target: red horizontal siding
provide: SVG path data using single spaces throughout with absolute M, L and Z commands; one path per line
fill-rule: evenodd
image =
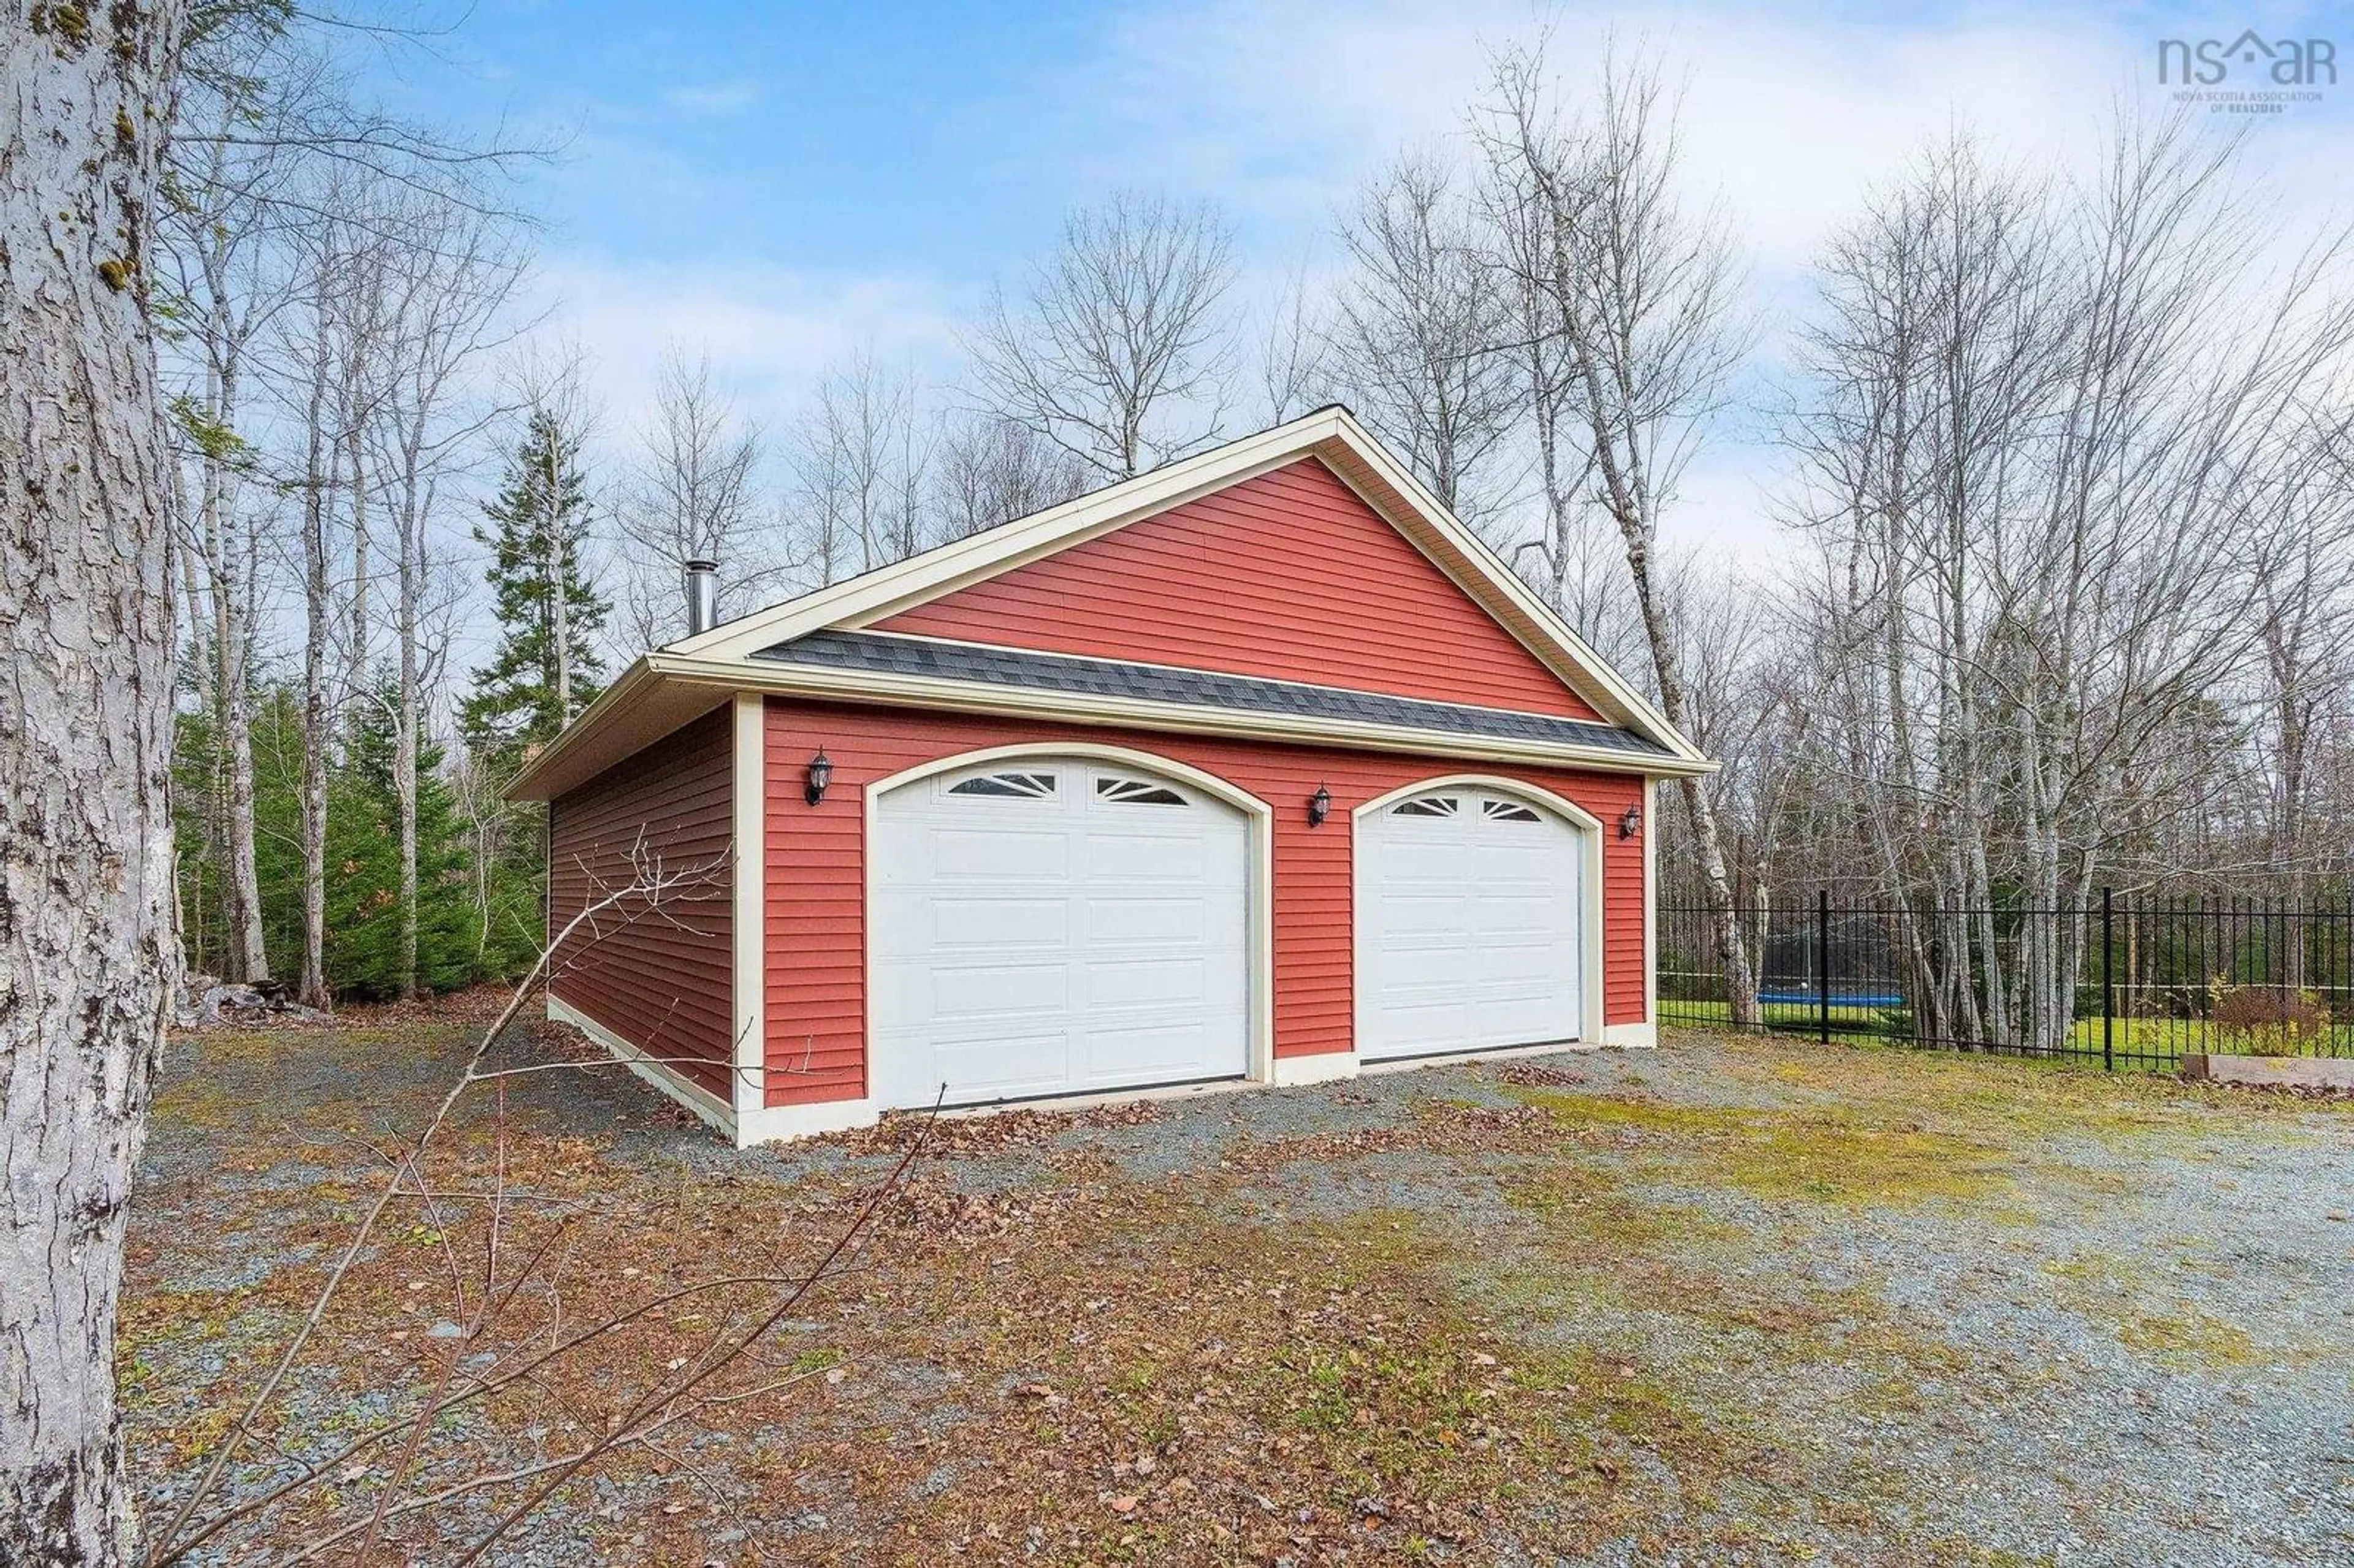
M 879 630 L 1352 688 L 1423 699 L 1592 718 L 1595 711 L 1319 461 L 1306 459 L 911 609 L 877 624 Z
M 731 713 L 725 707 L 640 752 L 550 804 L 550 930 L 558 931 L 604 890 L 629 885 L 638 862 L 657 857 L 671 874 L 701 868 L 688 896 L 654 910 L 641 901 L 620 903 L 576 932 L 557 954 L 550 990 L 557 998 L 652 1056 L 663 1059 L 695 1083 L 732 1102 L 732 877 L 726 862 L 734 834 Z
M 863 1097 L 864 1077 L 864 794 L 870 783 L 923 763 L 996 745 L 1086 743 L 1121 746 L 1167 758 L 1224 779 L 1274 807 L 1274 1045 L 1281 1057 L 1351 1049 L 1352 1042 L 1352 808 L 1394 789 L 1455 771 L 1495 772 L 1554 791 L 1610 824 L 1640 799 L 1639 779 L 1553 769 L 1450 765 L 1442 759 L 1385 755 L 770 699 L 767 705 L 766 980 L 768 1104 L 779 1105 Z M 1646 1018 L 1642 840 L 1623 840 L 1608 826 L 1604 835 L 1604 1013 L 1610 1023 Z M 805 763 L 822 747 L 834 765 L 831 790 L 818 807 L 804 804 Z M 1333 793 L 1331 818 L 1319 830 L 1306 825 L 1306 800 L 1321 783 Z

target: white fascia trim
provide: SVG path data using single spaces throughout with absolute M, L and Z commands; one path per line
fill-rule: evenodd
M 1364 1066 L 1353 1049 L 1275 1058 L 1270 1083 L 1278 1087 L 1294 1087 L 1356 1078 Z
M 1572 745 L 1429 731 L 1409 726 L 1148 701 L 1087 693 L 1050 692 L 931 677 L 808 666 L 770 660 L 723 662 L 659 652 L 647 658 L 655 673 L 681 681 L 811 698 L 1277 741 L 1634 775 L 1714 771 L 1716 764 Z
M 558 736 L 508 782 L 502 793 L 504 799 L 515 801 L 539 798 L 528 792 L 536 779 L 555 762 L 561 752 L 571 750 L 592 734 L 621 720 L 637 702 L 661 683 L 651 669 L 647 654 L 636 659 L 560 732 Z
M 1656 1025 L 1650 1022 L 1614 1023 L 1605 1028 L 1602 1044 L 1616 1048 L 1649 1049 L 1656 1048 L 1658 1042 Z
M 735 1053 L 734 1103 L 739 1127 L 747 1114 L 763 1106 L 765 1096 L 765 904 L 766 878 L 765 702 L 757 693 L 738 693 L 733 702 L 732 794 L 734 860 L 733 948 L 732 981 Z
M 737 1139 L 739 1119 L 733 1106 L 682 1075 L 667 1065 L 652 1060 L 634 1044 L 552 994 L 546 998 L 546 1015 L 551 1022 L 569 1025 L 609 1052 L 642 1080 L 682 1105 L 732 1140 Z

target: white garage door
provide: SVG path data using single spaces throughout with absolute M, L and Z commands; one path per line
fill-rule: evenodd
M 945 1083 L 947 1105 L 974 1104 L 1240 1076 L 1247 1072 L 1247 821 L 1242 812 L 1188 786 L 1097 760 L 1026 759 L 922 779 L 885 795 L 877 810 L 872 912 L 871 1089 L 885 1107 L 931 1106 Z
M 1469 788 L 1445 788 L 1396 802 L 1360 821 L 1357 968 L 1361 1056 L 1374 1060 L 1576 1039 L 1582 1016 L 1584 853 L 1579 829 L 1555 814 L 1512 796 Z

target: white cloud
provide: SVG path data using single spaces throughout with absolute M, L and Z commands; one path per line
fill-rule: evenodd
M 543 284 L 559 301 L 542 330 L 551 338 L 578 342 L 590 358 L 608 438 L 642 428 L 652 411 L 653 384 L 663 357 L 675 348 L 690 355 L 706 353 L 744 413 L 777 429 L 794 415 L 825 369 L 863 350 L 938 378 L 952 365 L 959 316 L 945 285 L 919 276 L 828 278 L 742 258 L 694 265 L 670 260 L 629 261 L 574 253 L 558 257 L 543 268 Z
M 1763 265 L 1798 267 L 1868 185 L 1893 174 L 1922 143 L 1956 125 L 1971 125 L 2009 154 L 2045 166 L 2089 145 L 2103 115 L 2147 77 L 2155 35 L 2150 25 L 2051 13 L 1970 16 L 1948 22 L 1862 21 L 1686 5 L 1551 11 L 1549 60 L 1568 90 L 1584 88 L 1605 45 L 1659 60 L 1682 90 L 1682 130 L 1694 188 L 1720 191 Z M 1211 195 L 1272 229 L 1325 223 L 1365 172 L 1404 144 L 1464 143 L 1469 108 L 1486 83 L 1491 49 L 1537 35 L 1537 13 L 1514 0 L 1462 0 L 1444 5 L 1359 0 L 1203 0 L 1131 17 L 1112 33 L 1081 111 L 1100 131 L 1082 158 L 1098 181 L 1159 184 Z
M 743 113 L 759 102 L 760 93 L 756 84 L 738 81 L 676 88 L 663 93 L 663 102 L 671 109 L 681 113 L 701 117 L 726 117 Z
M 1659 61 L 1681 93 L 1681 129 L 1690 188 L 1720 197 L 1730 227 L 1753 260 L 1755 302 L 1765 326 L 1759 362 L 1772 362 L 1819 249 L 1874 185 L 1896 176 L 1923 146 L 1956 127 L 1969 127 L 1999 159 L 2062 175 L 2084 168 L 2121 102 L 2163 109 L 2151 87 L 2157 37 L 2186 27 L 2111 13 L 1982 9 L 1928 18 L 1686 5 L 1536 9 L 1519 0 L 1185 0 L 1130 16 L 1108 36 L 1103 63 L 1076 76 L 1093 85 L 1069 111 L 1092 127 L 1080 171 L 1093 185 L 1143 184 L 1212 197 L 1237 217 L 1255 272 L 1288 266 L 1343 207 L 1364 175 L 1404 145 L 1448 146 L 1468 161 L 1467 110 L 1486 83 L 1491 49 L 1550 26 L 1549 61 L 1570 91 L 1585 86 L 1606 44 Z M 2250 127 L 2249 159 L 2266 176 L 2287 229 L 2343 206 L 2354 79 L 2336 101 Z M 1768 498 L 1781 457 L 1764 442 L 1736 443 L 1727 433 L 1687 477 L 1672 534 L 1758 561 L 1775 544 Z
M 1893 177 L 1922 145 L 1958 125 L 1973 128 L 2002 156 L 2034 169 L 2064 171 L 2096 149 L 2103 119 L 2147 88 L 2162 23 L 2106 13 L 1979 9 L 1922 19 L 1675 3 L 1611 9 L 1549 10 L 1552 62 L 1572 90 L 1585 84 L 1605 40 L 1662 61 L 1681 89 L 1688 175 L 1696 193 L 1715 193 L 1755 264 L 1755 302 L 1766 327 L 1759 365 L 1771 366 L 1817 251 L 1873 185 Z M 1261 311 L 1304 257 L 1320 274 L 1336 260 L 1326 235 L 1362 177 L 1403 145 L 1452 145 L 1467 158 L 1466 111 L 1484 84 L 1492 47 L 1532 36 L 1541 14 L 1522 0 L 1179 0 L 1120 14 L 1098 38 L 1095 56 L 1065 68 L 1028 101 L 1035 188 L 1087 196 L 1128 183 L 1217 201 L 1241 227 L 1245 305 Z M 551 329 L 578 339 L 594 356 L 610 430 L 642 422 L 656 366 L 666 349 L 708 350 L 748 412 L 775 426 L 792 417 L 822 368 L 868 345 L 939 381 L 956 374 L 956 328 L 986 279 L 950 258 L 914 258 L 907 270 L 869 277 L 822 276 L 740 253 L 712 236 L 691 264 L 566 254 L 548 266 L 547 283 L 566 301 Z M 1671 535 L 1755 560 L 1775 545 L 1767 499 L 1782 458 L 1768 443 L 1726 433 L 1689 476 Z M 2353 69 L 2341 101 L 2253 126 L 2249 149 L 2288 218 L 2311 218 L 2347 196 Z M 597 178 L 713 200 L 721 178 L 675 150 L 652 154 L 625 142 L 594 150 Z M 723 82 L 675 89 L 662 101 L 679 114 L 727 115 L 756 104 L 751 85 Z M 1009 149 L 976 143 L 976 161 Z

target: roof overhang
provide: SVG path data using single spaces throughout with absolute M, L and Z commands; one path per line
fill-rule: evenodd
M 550 800 L 741 691 L 1282 740 L 1667 776 L 1709 773 L 1715 768 L 1347 412 L 1336 406 L 684 639 L 637 661 L 507 788 L 511 800 Z M 1443 747 L 1427 732 L 1226 712 L 1001 688 L 972 690 L 968 683 L 786 666 L 758 657 L 761 651 L 821 630 L 857 631 L 915 606 L 1304 458 L 1320 461 L 1606 720 L 1658 744 L 1659 756 L 1585 755 L 1574 747 L 1447 738 Z
M 639 660 L 573 726 L 579 737 L 560 750 L 551 747 L 508 787 L 508 799 L 526 800 L 552 800 L 743 691 L 821 701 L 1234 738 L 1647 776 L 1687 776 L 1715 771 L 1715 763 L 1607 747 L 1437 732 L 1407 726 L 1317 718 L 916 676 L 759 661 L 750 665 L 662 652 Z

